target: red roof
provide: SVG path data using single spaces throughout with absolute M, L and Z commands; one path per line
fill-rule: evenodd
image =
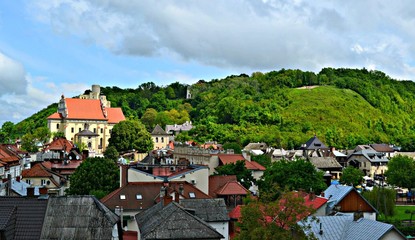
M 41 163 L 37 164 L 35 164 L 32 168 L 28 169 L 22 171 L 22 176 L 23 178 L 40 177 L 50 177 L 53 175 L 48 171 L 46 170 L 44 166 L 43 167 Z
M 236 175 L 229 175 L 225 176 L 217 175 L 211 175 L 213 176 L 209 176 L 209 195 L 214 198 L 217 197 L 217 191 L 218 191 L 228 182 L 233 181 L 237 181 L 237 179 Z
M 311 207 L 316 210 L 323 206 L 328 200 L 328 199 L 322 197 L 316 196 L 314 196 L 308 195 L 304 197 L 304 204 L 309 207 Z
M 0 145 L 0 161 L 4 162 L 2 163 L 10 164 L 17 163 L 20 161 L 20 157 L 14 151 L 10 149 L 5 145 L 1 144 L 3 145 Z
M 237 205 L 230 213 L 229 211 L 229 216 L 230 218 L 239 220 L 241 216 L 241 205 Z
M 69 152 L 73 147 L 73 146 L 72 142 L 68 141 L 66 138 L 58 137 L 60 138 L 55 138 L 51 143 L 47 144 L 45 151 L 46 150 L 55 151 L 59 151 L 64 150 L 65 152 Z
M 231 181 L 233 182 L 228 182 L 220 189 L 215 193 L 218 195 L 247 195 L 247 194 L 249 191 L 238 182 L 236 181 Z
M 254 161 L 248 161 L 244 158 L 242 154 L 220 154 L 218 155 L 220 162 L 224 165 L 233 163 L 234 164 L 239 161 L 245 161 L 245 167 L 249 170 L 256 170 L 265 171 L 266 168 L 264 167 L 260 164 Z
M 86 99 L 70 98 L 66 98 L 65 101 L 67 109 L 67 119 L 76 119 L 99 120 L 106 120 L 110 123 L 117 123 L 120 121 L 125 120 L 124 114 L 122 112 L 121 108 L 107 108 L 105 109 L 107 113 L 107 117 L 105 117 L 101 105 L 101 101 L 96 99 Z M 54 113 L 47 118 L 50 119 L 62 119 L 62 115 L 58 113 Z
M 121 108 L 106 108 L 107 113 L 108 123 L 113 123 L 115 124 L 125 120 L 125 117 L 123 113 Z

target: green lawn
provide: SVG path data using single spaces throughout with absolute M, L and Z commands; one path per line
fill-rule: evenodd
M 413 205 L 409 205 L 407 206 L 396 206 L 395 208 L 395 212 L 394 216 L 386 218 L 390 221 L 393 220 L 401 221 L 404 220 L 410 220 L 411 214 L 407 213 L 405 213 L 406 210 L 413 211 L 414 213 L 411 220 L 415 222 L 415 206 Z M 378 218 L 379 221 L 381 221 L 385 220 L 385 217 L 383 215 L 379 215 Z

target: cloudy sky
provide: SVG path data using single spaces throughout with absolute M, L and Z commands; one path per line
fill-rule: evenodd
M 380 70 L 397 79 L 415 80 L 415 4 L 411 1 L 356 1 L 248 0 L 161 0 L 157 1 L 105 0 L 6 0 L 0 2 L 0 125 L 6 121 L 17 122 L 57 101 L 62 93 L 69 97 L 81 94 L 93 84 L 126 88 L 135 88 L 142 83 L 150 81 L 163 86 L 178 81 L 189 85 L 200 79 L 209 80 L 235 74 L 295 68 L 318 72 L 324 67 L 337 67 L 364 68 Z

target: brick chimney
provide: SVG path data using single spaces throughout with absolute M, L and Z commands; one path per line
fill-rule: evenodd
M 126 186 L 128 183 L 128 173 L 129 165 L 120 165 L 120 187 Z
M 35 193 L 35 188 L 33 187 L 27 187 L 27 197 L 34 197 L 35 195 L 35 194 L 34 191 Z

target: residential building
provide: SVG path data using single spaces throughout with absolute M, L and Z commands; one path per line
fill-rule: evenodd
M 153 239 L 151 240 L 164 239 L 215 239 L 219 240 L 225 237 L 203 220 L 198 217 L 194 216 L 190 210 L 187 210 L 178 203 L 165 198 L 161 202 L 143 212 L 140 213 L 135 216 L 140 232 L 140 239 L 142 240 Z
M 60 196 L 64 195 L 67 188 L 67 181 L 64 176 L 54 172 L 49 168 L 45 166 L 42 162 L 34 164 L 30 169 L 23 170 L 22 175 L 22 181 L 28 184 L 32 187 L 43 187 L 47 189 L 48 195 L 56 195 Z
M 347 162 L 349 166 L 352 166 L 361 169 L 365 175 L 373 178 L 378 175 L 383 176 L 387 169 L 388 169 L 387 165 L 389 160 L 384 153 L 380 153 L 372 149 L 361 149 L 363 150 L 353 152 L 348 158 Z
M 230 175 L 224 176 L 218 175 L 214 175 L 209 177 L 209 195 L 214 198 L 223 198 L 225 202 L 227 207 L 231 209 L 238 205 L 243 204 L 243 200 L 246 196 L 250 194 L 250 190 L 247 189 L 237 181 L 236 175 Z
M 110 137 L 111 131 L 114 125 L 121 121 L 125 120 L 125 118 L 121 108 L 111 108 L 109 100 L 108 102 L 105 96 L 100 94 L 100 87 L 97 85 L 93 85 L 92 90 L 89 94 L 81 95 L 80 98 L 65 98 L 63 94 L 58 104 L 58 111 L 47 118 L 48 122 L 48 127 L 51 132 L 62 132 L 67 139 L 74 142 L 82 142 L 88 147 L 90 157 L 95 155 L 93 154 L 102 154 L 108 145 L 108 141 Z
M 265 170 L 266 170 L 265 167 L 258 163 L 254 161 L 246 160 L 246 158 L 241 154 L 218 154 L 219 163 L 218 166 L 220 166 L 228 164 L 235 164 L 239 161 L 244 161 L 245 165 L 246 168 L 251 171 L 251 173 L 254 179 L 259 180 L 262 176 Z
M 355 239 L 366 240 L 404 240 L 406 238 L 397 228 L 390 224 L 385 223 L 370 219 L 362 218 L 356 219 L 350 215 L 340 215 L 342 214 L 334 216 L 324 216 L 310 217 L 305 221 L 301 221 L 297 224 L 304 227 L 304 231 L 306 235 L 313 235 L 316 239 L 323 240 L 351 240 Z
M 306 143 L 301 146 L 301 148 L 303 151 L 303 157 L 307 159 L 308 159 L 311 157 L 324 157 L 329 155 L 329 148 L 320 140 L 315 136 L 311 138 L 306 142 Z
M 7 179 L 9 174 L 10 175 L 12 180 L 13 179 L 20 178 L 21 176 L 21 172 L 23 168 L 23 161 L 21 157 L 9 146 L 6 144 L 0 144 L 0 179 Z
M 324 197 L 328 198 L 326 215 L 332 215 L 338 212 L 349 214 L 357 214 L 362 217 L 369 219 L 376 220 L 376 216 L 378 212 L 353 186 L 337 185 L 330 185 L 324 192 Z
M 230 219 L 228 213 L 224 200 L 225 199 L 217 198 L 215 199 L 181 199 L 179 203 L 186 209 L 194 210 L 194 215 L 199 218 L 206 222 L 224 237 L 223 240 L 229 240 L 229 223 Z
M 152 138 L 154 146 L 153 150 L 164 149 L 168 146 L 169 142 L 169 134 L 168 134 L 158 125 L 156 125 L 156 126 L 151 133 Z
M 193 127 L 192 122 L 190 121 L 186 121 L 185 123 L 181 124 L 166 125 L 165 130 L 170 136 L 170 140 L 174 141 L 174 136 L 181 132 L 186 131 L 190 131 Z

